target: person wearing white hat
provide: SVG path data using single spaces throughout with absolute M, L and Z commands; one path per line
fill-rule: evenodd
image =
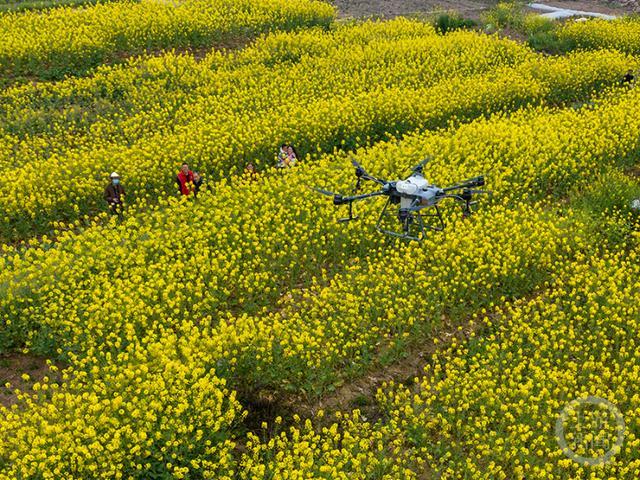
M 111 181 L 104 191 L 104 198 L 108 205 L 112 214 L 116 214 L 121 216 L 125 193 L 124 188 L 120 182 L 120 177 L 118 173 L 114 172 L 110 176 Z

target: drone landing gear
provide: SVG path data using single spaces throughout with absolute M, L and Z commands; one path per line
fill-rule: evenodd
M 349 202 L 348 213 L 348 217 L 338 219 L 338 223 L 343 223 L 358 219 L 358 215 L 354 216 L 353 213 L 353 202 Z
M 376 224 L 376 228 L 379 232 L 387 234 L 394 237 L 410 240 L 420 241 L 424 239 L 428 230 L 435 231 L 444 231 L 445 225 L 439 208 L 436 204 L 434 207 L 435 213 L 422 213 L 408 209 L 400 209 L 396 217 L 392 212 L 388 211 L 388 207 L 392 202 L 390 198 L 386 203 L 380 215 Z M 400 232 L 384 228 L 384 224 L 386 219 L 393 221 L 400 221 L 402 231 Z M 425 222 L 425 219 L 432 219 Z
M 434 213 L 417 213 L 418 216 L 426 218 L 432 218 L 437 223 L 433 224 L 427 224 L 426 228 L 430 230 L 439 232 L 445 230 L 445 225 L 441 213 L 440 209 L 438 205 L 434 205 Z
M 455 199 L 462 202 L 462 218 L 465 219 L 469 218 L 474 212 L 474 206 L 479 202 L 472 200 L 474 194 L 484 194 L 493 195 L 492 191 L 465 189 L 458 195 L 453 195 Z

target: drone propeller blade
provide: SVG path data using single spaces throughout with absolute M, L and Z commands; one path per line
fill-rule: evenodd
M 308 187 L 315 191 L 324 195 L 334 197 L 338 194 L 335 193 L 330 191 L 315 187 Z
M 362 176 L 369 177 L 368 173 L 360 163 L 353 157 L 351 157 L 351 161 L 352 165 L 356 168 L 356 176 L 359 178 L 364 177 Z
M 366 179 L 370 179 L 376 181 L 376 179 L 370 175 L 368 173 L 364 168 L 355 158 L 351 157 L 351 161 L 352 165 L 356 168 L 356 175 L 358 179 L 359 180 L 363 178 L 366 180 Z
M 385 182 L 369 174 L 355 158 L 351 157 L 351 161 L 352 165 L 356 168 L 356 176 L 360 179 L 372 181 L 381 185 L 385 185 Z
M 428 156 L 419 163 L 413 167 L 411 169 L 412 172 L 422 172 L 424 167 L 432 158 L 431 156 Z
M 480 175 L 475 177 L 469 178 L 458 183 L 461 184 L 465 184 L 474 183 L 478 185 L 476 186 L 481 186 L 485 184 L 488 177 L 490 177 L 497 164 L 493 164 L 489 170 L 484 173 Z

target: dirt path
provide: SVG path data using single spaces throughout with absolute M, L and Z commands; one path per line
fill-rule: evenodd
M 399 16 L 406 16 L 430 14 L 440 11 L 456 10 L 468 18 L 479 19 L 481 12 L 495 3 L 483 0 L 367 0 L 332 0 L 339 12 L 339 16 L 343 18 L 378 17 L 391 18 Z
M 260 392 L 256 397 L 240 399 L 248 413 L 243 426 L 248 430 L 261 435 L 273 436 L 277 428 L 282 431 L 282 426 L 276 428 L 274 420 L 278 415 L 282 418 L 284 426 L 291 425 L 293 416 L 297 415 L 304 419 L 313 418 L 317 426 L 326 426 L 335 421 L 335 412 L 350 412 L 357 408 L 368 422 L 376 422 L 382 418 L 383 413 L 376 397 L 378 390 L 391 382 L 413 388 L 419 388 L 414 382 L 415 377 L 421 380 L 425 377 L 425 367 L 432 362 L 432 355 L 449 347 L 454 339 L 459 344 L 466 344 L 471 337 L 485 335 L 488 328 L 485 319 L 491 320 L 494 325 L 501 324 L 504 310 L 498 307 L 482 316 L 478 317 L 474 315 L 453 320 L 443 315 L 441 324 L 433 335 L 409 346 L 404 357 L 386 365 L 375 362 L 366 373 L 355 378 L 346 379 L 345 383 L 332 392 L 327 393 L 316 399 L 305 397 L 301 395 L 284 395 L 271 392 Z M 553 287 L 540 287 L 508 302 L 515 307 L 528 303 L 549 294 Z M 321 409 L 325 413 L 321 421 L 316 415 Z M 263 421 L 269 424 L 265 432 L 262 426 Z
M 480 334 L 485 323 L 475 322 L 467 317 L 452 321 L 443 315 L 438 331 L 430 337 L 408 348 L 404 357 L 386 365 L 376 363 L 364 374 L 355 378 L 345 380 L 343 385 L 317 399 L 310 399 L 300 395 L 274 395 L 269 392 L 261 392 L 250 400 L 246 398 L 242 400 L 249 413 L 244 425 L 250 430 L 256 432 L 261 431 L 261 423 L 265 420 L 272 429 L 276 416 L 281 416 L 287 424 L 295 413 L 302 418 L 313 418 L 319 410 L 326 412 L 323 422 L 332 423 L 334 412 L 347 412 L 357 408 L 370 421 L 377 421 L 381 415 L 376 396 L 378 389 L 391 382 L 397 384 L 412 385 L 415 377 L 420 378 L 424 377 L 424 369 L 435 352 L 450 345 L 454 338 L 462 344 L 473 335 Z

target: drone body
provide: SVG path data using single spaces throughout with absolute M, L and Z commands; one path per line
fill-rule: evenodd
M 400 209 L 407 209 L 412 207 L 415 198 L 420 198 L 421 205 L 430 206 L 435 205 L 438 196 L 442 194 L 442 190 L 434 185 L 430 185 L 420 172 L 416 172 L 406 179 L 395 182 L 396 189 L 400 197 Z
M 471 206 L 478 202 L 471 199 L 477 194 L 490 194 L 491 192 L 480 190 L 473 190 L 473 188 L 484 185 L 484 175 L 466 180 L 460 184 L 445 188 L 430 184 L 423 174 L 423 167 L 429 159 L 425 160 L 413 168 L 410 176 L 403 180 L 389 181 L 381 180 L 368 174 L 360 164 L 352 159 L 352 163 L 356 169 L 357 180 L 352 196 L 345 196 L 316 188 L 315 190 L 323 194 L 332 196 L 334 205 L 349 205 L 349 216 L 340 220 L 341 222 L 355 220 L 353 213 L 353 202 L 381 196 L 389 197 L 376 224 L 376 229 L 381 232 L 396 237 L 419 241 L 424 238 L 427 230 L 442 231 L 445 227 L 438 204 L 445 199 L 453 199 L 462 204 L 463 216 L 468 216 L 472 213 Z M 384 223 L 391 213 L 389 209 L 390 205 L 398 205 L 397 218 L 401 225 L 401 232 L 384 228 Z M 373 193 L 357 194 L 363 181 L 371 181 L 380 185 L 381 189 Z M 434 213 L 424 213 L 423 210 L 432 207 Z

